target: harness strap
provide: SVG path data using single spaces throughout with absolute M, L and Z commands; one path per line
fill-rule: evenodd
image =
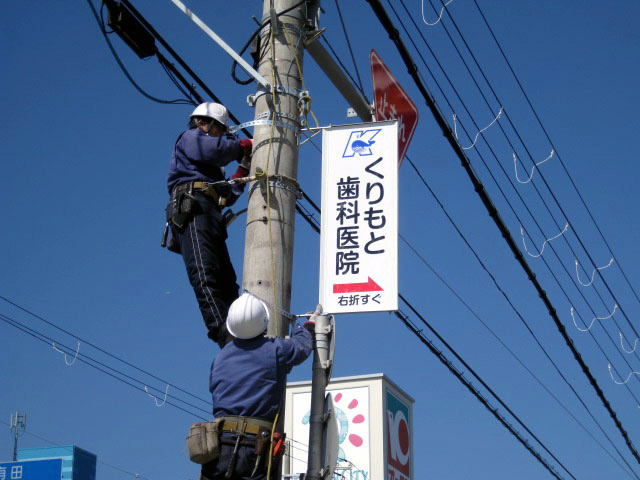
M 226 206 L 227 199 L 219 195 L 213 186 L 205 182 L 199 181 L 193 181 L 180 184 L 175 187 L 173 191 L 173 196 L 178 193 L 184 191 L 199 191 L 213 198 L 216 204 L 222 207 Z

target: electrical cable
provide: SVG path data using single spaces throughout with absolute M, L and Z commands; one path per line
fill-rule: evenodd
M 462 373 L 455 368 L 446 358 L 442 352 L 437 350 L 433 345 L 431 341 L 427 339 L 425 344 L 476 397 L 525 447 L 556 478 L 561 478 L 554 469 L 506 420 L 482 395 L 482 394 L 465 379 Z M 516 420 L 554 459 L 571 477 L 575 479 L 575 477 L 547 448 L 519 418 L 497 395 L 475 372 L 432 328 L 423 317 L 419 316 L 422 320 L 438 337 L 447 347 L 483 385 L 497 400 Z M 405 324 L 410 330 L 424 342 L 424 334 L 418 329 L 410 324 L 408 318 L 400 311 L 394 312 Z M 305 215 L 301 208 L 297 205 L 298 212 L 303 214 L 303 216 L 316 232 L 320 233 L 320 228 L 309 218 Z M 417 314 L 417 310 L 400 294 L 400 298 Z
M 548 471 L 557 479 L 563 479 L 555 470 L 529 443 L 488 401 L 464 376 L 444 355 L 442 351 L 438 350 L 433 344 L 416 325 L 412 323 L 406 315 L 400 310 L 393 313 L 411 330 L 422 342 L 456 377 L 494 416 Z M 576 478 L 560 462 L 560 464 L 571 477 Z
M 241 56 L 253 41 L 256 36 L 268 25 L 271 23 L 271 17 L 269 17 L 254 31 L 240 51 L 239 54 Z M 255 79 L 251 78 L 246 80 L 242 80 L 238 78 L 235 71 L 238 64 L 237 60 L 234 59 L 232 63 L 231 72 L 232 77 L 235 82 L 241 85 L 247 85 L 252 83 Z M 301 0 L 300 2 L 274 15 L 278 18 L 283 15 L 303 4 L 307 0 Z M 256 69 L 259 62 L 255 59 L 252 67 Z
M 190 104 L 190 102 L 185 100 L 164 100 L 153 96 L 149 94 L 138 85 L 129 73 L 114 48 L 108 36 L 105 26 L 103 17 L 99 16 L 91 0 L 86 0 L 96 20 L 106 42 L 108 47 L 121 70 L 129 81 L 134 87 L 140 93 L 145 97 L 157 103 L 164 104 Z M 104 7 L 104 2 L 101 6 Z
M 599 398 L 611 417 L 636 461 L 640 462 L 640 457 L 630 438 L 608 400 L 566 331 L 566 329 L 558 317 L 556 311 L 512 237 L 510 232 L 500 217 L 497 210 L 484 187 L 472 170 L 468 159 L 456 140 L 429 93 L 417 73 L 418 69 L 393 23 L 379 0 L 367 0 L 374 12 L 396 47 L 411 76 L 441 129 L 460 161 L 475 189 L 496 225 L 545 305 L 556 326 Z
M 544 349 L 540 343 L 534 335 L 534 338 L 539 345 L 540 346 L 547 357 L 554 365 L 556 369 L 560 375 L 563 379 L 568 385 L 574 393 L 579 401 L 583 404 L 583 406 L 587 411 L 591 417 L 594 421 L 601 431 L 609 441 L 616 450 L 623 460 L 625 460 L 624 459 L 619 451 L 615 446 L 612 441 L 608 436 L 600 424 L 595 419 L 595 418 L 586 405 L 577 393 L 564 377 L 557 366 L 555 364 L 548 353 Z M 525 324 L 526 327 L 530 332 L 533 336 L 533 333 L 526 323 L 522 317 L 521 319 Z M 595 340 L 597 344 L 603 354 L 606 358 L 606 355 L 599 344 L 595 339 L 594 337 L 594 342 Z M 435 78 L 435 77 L 431 71 L 430 72 L 431 74 L 434 79 L 438 85 L 439 87 L 439 84 Z M 635 395 L 629 390 L 631 389 L 627 389 L 632 396 L 633 397 L 635 398 Z M 435 58 L 435 55 L 432 51 L 432 54 L 438 63 L 439 63 L 436 56 Z M 554 278 L 555 278 L 557 283 L 560 285 L 557 279 L 554 274 Z M 430 189 L 428 186 L 427 186 L 430 191 L 431 191 L 432 195 L 436 196 L 435 195 Z M 623 356 L 623 360 L 629 365 L 625 358 Z M 428 70 L 429 68 L 425 61 L 425 66 L 426 66 Z M 344 68 L 345 68 L 341 61 L 340 62 L 344 70 Z M 443 68 L 443 72 L 445 75 L 446 77 L 446 73 Z M 455 87 L 453 87 L 453 84 L 451 84 L 452 87 L 455 91 Z M 479 258 L 478 259 L 482 266 L 482 263 Z M 319 210 L 316 205 L 316 210 L 320 211 Z M 545 263 L 546 265 L 546 260 L 543 259 Z M 352 79 L 353 81 L 353 79 L 354 78 L 349 75 Z M 455 224 L 452 222 L 452 223 L 454 226 L 455 228 Z M 607 453 L 611 456 L 611 455 L 608 451 Z M 311 200 L 307 197 L 306 199 L 309 200 Z M 439 64 L 441 68 L 442 70 L 442 66 Z M 348 70 L 346 73 L 349 74 Z M 302 214 L 303 213 L 299 211 L 299 213 L 301 213 Z M 424 59 L 421 57 L 423 60 L 424 63 Z M 414 167 L 415 169 L 415 165 L 413 165 Z M 437 197 L 435 197 L 436 199 L 437 201 Z M 459 233 L 462 235 L 460 231 Z M 503 292 L 504 296 L 505 295 L 504 292 Z M 566 297 L 566 293 L 565 291 L 565 295 Z M 516 313 L 518 313 L 517 311 L 516 309 Z M 499 286 L 498 289 L 500 290 Z M 391 6 L 392 8 L 394 7 L 392 6 Z M 443 92 L 442 92 L 443 94 L 445 93 Z M 314 227 L 313 224 L 312 227 Z M 618 351 L 617 348 L 616 351 Z M 395 13 L 395 8 L 394 11 Z M 339 61 L 339 56 L 338 59 Z M 446 99 L 446 94 L 445 97 Z M 424 178 L 423 181 L 424 183 Z M 438 201 L 440 204 L 439 200 Z M 449 220 L 452 221 L 451 219 Z M 469 246 L 471 249 L 470 245 Z M 555 254 L 555 249 L 554 252 Z M 548 265 L 547 266 L 549 269 Z M 494 281 L 495 283 L 495 278 Z
M 121 2 L 130 12 L 165 49 L 200 87 L 206 92 L 213 101 L 224 105 L 224 103 L 200 78 L 186 63 L 164 39 L 134 7 L 128 0 L 120 0 Z M 237 126 L 241 123 L 238 119 L 229 109 L 227 109 L 229 117 Z M 252 134 L 246 128 L 240 129 L 248 138 L 252 138 Z
M 146 386 L 144 382 L 134 378 L 87 355 L 77 352 L 76 359 L 136 389 L 149 394 L 147 390 L 136 385 L 114 374 L 107 371 L 106 369 L 113 371 L 125 378 Z M 6 323 L 39 340 L 46 344 L 52 345 L 65 354 L 69 354 L 73 355 L 73 350 L 67 346 L 43 334 L 4 314 L 0 314 L 0 319 Z M 207 419 L 200 416 L 177 405 L 165 400 L 164 402 L 192 415 L 193 415 L 206 421 Z M 200 408 L 178 398 L 174 399 L 204 413 L 209 414 L 210 412 Z M 148 387 L 161 393 L 161 390 L 154 387 Z
M 190 396 L 195 399 L 199 400 L 210 406 L 212 405 L 211 401 L 203 399 L 166 380 L 135 365 L 80 337 L 67 330 L 60 327 L 50 321 L 5 297 L 0 294 L 0 300 L 5 302 L 52 327 L 87 345 L 112 358 L 152 378 L 172 387 L 172 389 L 180 391 Z
M 443 27 L 451 43 L 455 49 L 483 99 L 490 112 L 492 108 L 468 65 L 449 32 L 445 22 L 443 22 Z M 450 18 L 458 33 L 472 57 L 476 65 L 493 94 L 499 104 L 500 100 L 474 54 L 457 25 L 453 16 L 449 13 Z M 432 50 L 413 19 L 410 14 L 403 0 L 400 0 L 411 21 L 422 38 L 422 40 L 436 60 L 446 77 L 468 114 L 472 119 L 471 114 L 457 92 L 448 76 Z M 531 212 L 511 179 L 498 159 L 487 141 L 487 144 L 496 162 L 511 185 L 513 189 L 531 216 L 541 233 L 542 229 Z M 538 189 L 535 183 L 532 185 L 550 216 L 553 220 L 557 229 L 560 230 L 560 225 L 555 219 L 547 203 Z M 524 147 L 530 159 L 533 161 L 533 157 L 526 146 L 516 127 L 512 122 L 507 110 L 505 110 L 505 115 L 514 131 L 518 137 L 521 143 Z M 504 193 L 481 155 L 480 156 L 487 170 L 503 195 L 506 201 L 522 225 L 523 223 L 518 216 Z M 625 356 L 617 349 L 616 342 L 608 331 L 602 327 L 609 339 L 612 345 L 616 346 L 615 350 L 617 351 L 631 371 L 633 369 L 628 362 Z M 571 283 L 591 310 L 593 317 L 597 316 L 593 307 L 588 301 L 582 292 L 574 282 Z M 516 151 L 515 147 L 504 130 L 501 124 L 498 123 L 498 127 L 503 134 L 513 152 Z M 550 247 L 554 252 L 559 263 L 563 268 L 567 276 L 572 279 L 572 275 L 560 260 L 552 244 Z M 578 256 L 569 242 L 567 236 L 562 237 L 576 259 Z M 594 290 L 601 301 L 603 306 L 608 307 L 600 294 L 599 289 L 594 286 Z M 597 340 L 593 335 L 591 335 L 608 362 L 612 363 L 608 358 Z M 543 259 L 545 264 L 554 277 L 559 286 L 559 280 L 555 276 L 547 262 Z M 622 329 L 615 318 L 612 319 L 620 332 Z M 569 303 L 573 303 L 569 299 L 563 288 L 562 290 Z M 419 50 L 411 38 L 411 36 L 408 36 L 418 52 Z M 437 11 L 431 0 L 429 0 L 435 13 Z M 397 18 L 401 21 L 397 13 L 394 8 Z M 635 353 L 636 358 L 639 360 L 638 353 Z M 547 185 L 548 190 L 552 193 L 550 187 Z M 635 396 L 636 403 L 640 403 Z M 564 216 L 569 222 L 569 217 Z M 420 55 L 425 64 L 424 58 Z M 561 207 L 556 200 L 560 209 Z M 408 34 L 405 27 L 405 32 Z
M 460 31 L 452 15 L 449 14 L 452 22 L 479 70 L 494 96 L 499 103 L 500 100 L 486 76 L 482 68 L 479 64 L 473 52 Z M 463 57 L 448 31 L 446 25 L 444 25 L 445 30 L 450 40 L 464 64 L 486 103 L 489 108 L 489 104 L 481 89 L 475 80 Z M 601 274 L 601 277 L 610 294 L 613 298 L 627 322 L 637 336 L 638 334 L 623 310 L 620 306 L 617 299 L 609 287 L 607 282 Z M 527 153 L 532 162 L 535 164 L 532 156 L 517 129 L 513 124 L 509 115 L 505 110 L 505 115 L 507 119 Z M 549 185 L 547 183 L 542 172 L 540 172 L 541 178 L 555 202 L 567 220 L 570 222 L 569 218 L 555 196 Z M 546 202 L 539 191 L 535 183 L 534 182 L 533 186 L 548 212 L 551 217 L 554 221 L 558 229 L 560 228 Z M 594 266 L 596 265 L 574 228 L 573 229 L 578 241 Z M 563 236 L 564 241 L 566 242 L 575 258 L 579 258 L 569 243 L 567 238 Z M 515 152 L 515 148 L 506 135 L 501 125 L 498 126 L 507 139 L 513 151 Z M 606 305 L 599 292 L 598 288 L 594 286 L 595 291 L 605 307 Z M 503 172 L 508 179 L 511 179 L 506 173 L 496 157 L 496 161 L 503 171 Z M 610 341 L 615 345 L 615 341 L 609 333 L 603 328 L 609 337 Z M 622 330 L 615 318 L 613 320 L 620 332 Z M 629 365 L 624 356 L 619 352 L 628 366 Z M 565 271 L 570 278 L 571 274 L 567 271 L 565 266 Z M 433 9 L 436 11 L 436 8 L 430 0 Z M 596 315 L 591 306 L 590 307 L 594 316 Z M 640 359 L 637 353 L 635 353 L 636 358 Z M 582 294 L 583 298 L 588 305 L 588 303 Z M 578 287 L 572 282 L 576 288 Z M 632 371 L 633 369 L 629 366 Z M 423 41 L 425 41 L 423 36 Z
M 512 74 L 524 96 L 548 141 L 556 153 L 558 159 L 569 179 L 573 187 L 581 201 L 604 243 L 613 257 L 617 258 L 586 203 L 556 148 L 551 139 L 538 114 L 518 77 L 515 72 L 509 60 L 497 39 L 491 27 L 476 0 L 473 0 L 482 18 L 497 46 L 501 54 L 505 60 Z M 627 284 L 640 304 L 640 297 L 630 282 L 620 263 L 616 262 Z
M 49 337 L 36 331 L 13 319 L 3 314 L 0 314 L 0 320 L 48 345 L 52 345 L 56 346 L 64 353 L 73 354 L 73 350 L 61 343 L 55 341 Z M 127 385 L 148 395 L 146 390 L 96 365 L 104 365 L 85 355 L 79 354 L 77 358 L 78 360 L 111 377 Z M 202 420 L 207 421 L 208 419 L 186 409 L 165 399 L 165 403 Z M 106 366 L 108 368 L 119 373 L 122 373 L 110 367 Z M 206 413 L 210 413 L 197 407 L 197 409 Z M 134 380 L 144 385 L 144 383 L 134 379 Z M 185 403 L 184 400 L 176 399 Z M 125 377 L 130 378 L 129 376 L 125 375 Z M 81 356 L 86 357 L 81 359 Z
M 107 463 L 101 460 L 96 459 L 96 463 L 106 466 L 119 472 L 133 477 L 137 479 L 148 480 L 148 478 L 142 475 L 133 473 L 116 466 Z M 25 430 L 24 432 L 28 435 L 50 444 L 64 449 L 68 451 L 73 454 L 73 449 L 50 440 Z M 0 423 L 1 423 L 10 427 L 10 424 L 0 419 Z
M 617 448 L 615 446 L 602 427 L 597 421 L 586 405 L 582 400 L 573 387 L 569 384 L 568 385 L 572 390 L 578 399 L 583 405 L 584 407 L 592 418 L 601 431 L 609 441 L 616 450 L 623 460 L 624 460 L 624 458 Z M 297 210 L 316 232 L 319 232 L 319 227 L 312 222 L 308 216 L 308 215 L 312 215 L 307 212 L 303 211 L 300 206 L 300 205 L 299 201 L 296 207 Z M 599 445 L 600 445 L 607 454 L 613 459 L 613 457 L 610 452 L 607 451 L 593 436 L 575 417 L 571 414 L 570 414 L 580 425 L 594 440 Z M 557 366 L 555 365 L 553 361 L 548 354 L 544 349 L 538 341 L 539 345 L 542 349 L 545 354 L 552 363 L 556 368 L 556 369 L 565 382 L 568 383 L 568 381 L 564 377 Z M 338 60 L 345 72 L 352 80 L 353 82 L 353 78 L 350 74 L 345 68 L 344 65 L 339 58 L 340 57 L 336 55 L 337 60 Z M 317 212 L 318 211 L 319 213 L 319 208 L 314 204 L 313 203 L 309 197 L 303 192 L 303 196 L 304 195 L 306 200 L 310 201 L 314 206 Z M 533 333 L 528 326 L 529 325 L 525 325 L 529 330 L 532 335 Z M 613 460 L 620 465 L 617 461 L 618 460 Z M 314 145 L 315 146 L 317 150 L 318 148 L 314 143 Z M 428 64 L 427 66 L 425 62 L 425 65 L 428 69 Z M 482 262 L 478 259 L 482 266 Z M 537 339 L 534 334 L 534 338 L 537 340 Z M 562 407 L 566 409 L 564 410 L 567 410 L 565 406 Z M 430 192 L 433 194 L 433 191 Z M 445 74 L 446 76 L 446 72 L 444 72 Z M 459 233 L 462 235 L 460 231 Z M 516 309 L 516 313 L 518 313 L 517 311 Z M 552 396 L 551 392 L 549 392 Z M 452 221 L 451 218 L 450 221 Z M 437 57 L 436 60 L 437 62 Z M 415 169 L 415 164 L 414 167 Z
M 540 444 L 543 448 L 571 477 L 575 479 L 574 475 L 570 472 L 558 458 L 550 452 L 542 441 L 533 433 L 495 392 L 470 366 L 437 332 L 417 310 L 411 304 L 401 293 L 399 297 L 422 322 L 455 357 L 482 385 L 499 402 L 502 407 L 506 409 L 527 432 L 531 436 Z M 406 319 L 406 315 L 399 311 L 403 315 Z
M 329 42 L 325 34 L 320 36 L 320 40 L 328 47 L 334 57 L 337 61 L 341 67 L 344 73 L 349 77 L 351 81 L 354 85 L 360 92 L 362 94 L 363 98 L 367 99 L 366 93 L 361 88 L 353 77 L 349 70 L 345 66 L 340 58 L 337 54 L 335 50 Z
M 358 81 L 359 90 L 363 95 L 368 104 L 370 102 L 364 94 L 364 89 L 360 75 L 352 48 L 351 44 L 341 11 L 338 0 L 334 0 L 338 14 L 339 18 L 341 24 L 351 57 L 354 67 Z
M 156 52 L 156 57 L 168 76 L 172 81 L 178 90 L 182 92 L 185 97 L 188 97 L 193 106 L 204 102 L 204 98 L 195 90 L 194 86 L 189 84 L 189 83 L 175 67 L 172 63 L 167 60 L 160 52 Z M 193 100 L 194 96 L 197 102 Z
M 406 157 L 407 161 L 412 165 L 418 175 L 422 180 L 426 187 L 431 193 L 443 212 L 482 267 L 492 280 L 498 290 L 505 298 L 513 310 L 523 323 L 547 358 L 587 412 L 597 426 L 632 472 L 634 472 L 621 453 L 575 389 L 567 379 L 542 345 L 527 323 L 508 297 L 489 270 L 450 216 L 439 199 L 435 194 L 424 178 L 414 165 L 410 158 Z M 570 414 L 574 419 L 619 466 L 623 468 L 610 452 L 605 449 L 576 417 Z M 300 209 L 298 211 L 312 227 L 316 232 L 320 233 L 320 227 L 315 225 Z M 310 202 L 319 214 L 320 210 L 310 198 L 303 193 L 303 197 Z M 545 387 L 545 388 L 556 401 L 558 399 Z M 525 367 L 540 384 L 541 382 Z M 401 236 L 406 244 L 408 242 Z M 565 410 L 567 409 L 558 401 Z M 412 246 L 411 249 L 415 251 Z
M 389 4 L 424 64 L 428 70 L 437 86 L 447 102 L 448 106 L 453 109 L 448 99 L 432 71 L 429 68 L 424 58 L 421 54 L 392 4 L 389 1 Z M 443 73 L 476 127 L 478 127 L 465 105 L 442 65 L 413 20 L 411 20 Z M 528 206 L 498 160 L 496 155 L 488 142 L 487 145 L 497 163 L 509 181 L 516 194 L 540 231 L 542 232 L 541 228 Z M 522 221 L 486 163 L 483 156 L 478 152 L 479 157 L 514 215 L 522 225 Z M 616 342 L 604 326 L 600 325 L 608 337 L 615 350 L 630 369 L 633 370 L 627 359 L 617 347 Z M 541 259 L 551 274 L 556 283 L 563 293 L 568 301 L 572 303 L 566 291 L 549 265 L 543 256 Z M 612 364 L 615 371 L 619 374 L 617 369 L 604 351 L 602 347 L 591 331 L 588 332 L 609 364 Z M 573 281 L 572 284 L 579 294 L 591 309 L 594 316 L 596 316 L 595 311 L 586 298 L 583 293 Z M 554 247 L 550 246 L 559 263 L 563 268 L 568 277 L 572 279 L 571 275 L 561 261 Z M 626 389 L 638 405 L 640 401 L 633 393 L 630 388 Z M 400 0 L 408 15 L 409 13 L 403 0 Z M 445 30 L 447 26 L 443 23 Z M 490 106 L 487 101 L 488 109 Z M 614 321 L 619 328 L 618 323 Z
M 458 293 L 427 261 L 407 239 L 403 235 L 399 235 L 400 238 L 408 247 L 436 277 L 458 300 L 491 334 L 500 344 L 521 366 L 547 393 L 591 438 L 604 452 L 628 474 L 622 465 L 586 427 L 534 373 L 518 355 L 506 345 L 498 335 Z M 602 428 L 601 431 L 608 437 Z M 618 455 L 622 456 L 618 449 Z

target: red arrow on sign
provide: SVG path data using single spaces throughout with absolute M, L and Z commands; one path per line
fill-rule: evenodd
M 361 292 L 380 291 L 384 291 L 375 281 L 368 277 L 368 281 L 364 283 L 358 283 L 336 284 L 333 285 L 333 293 L 348 293 Z
M 375 116 L 377 121 L 398 119 L 398 167 L 400 167 L 418 122 L 418 109 L 388 68 L 382 61 L 376 51 L 372 49 L 370 55 L 375 107 Z

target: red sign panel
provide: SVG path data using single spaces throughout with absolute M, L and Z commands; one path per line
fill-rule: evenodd
M 398 167 L 400 167 L 418 122 L 418 109 L 380 58 L 376 51 L 372 49 L 370 53 L 375 109 L 375 116 L 377 121 L 398 119 Z

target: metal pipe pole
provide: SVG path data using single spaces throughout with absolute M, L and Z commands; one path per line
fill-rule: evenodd
M 319 315 L 315 319 L 314 358 L 313 356 L 311 402 L 309 426 L 309 445 L 307 471 L 304 480 L 320 480 L 324 478 L 323 451 L 323 438 L 326 420 L 324 410 L 326 389 L 329 379 L 330 334 L 331 336 L 330 317 Z
M 364 123 L 374 121 L 372 107 L 363 96 L 346 76 L 343 71 L 333 59 L 322 45 L 317 37 L 312 37 L 306 43 L 307 51 L 329 79 L 334 85 Z

